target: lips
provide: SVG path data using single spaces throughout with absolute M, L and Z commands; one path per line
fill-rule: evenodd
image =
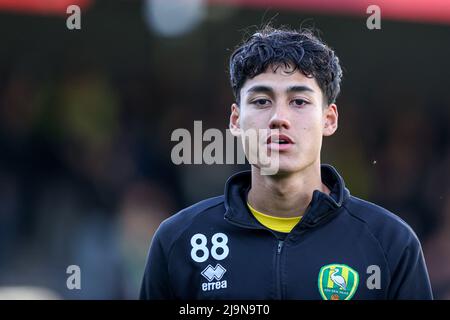
M 270 136 L 269 136 L 266 142 L 269 150 L 274 150 L 279 152 L 288 150 L 294 145 L 294 141 L 288 136 L 284 134 L 274 134 Z
M 279 134 L 277 135 L 273 135 L 269 136 L 266 142 L 267 142 L 267 144 L 275 143 L 276 144 L 292 144 L 294 143 L 292 139 L 288 136 L 283 134 Z

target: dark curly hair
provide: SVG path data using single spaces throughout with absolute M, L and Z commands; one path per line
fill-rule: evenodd
M 235 49 L 230 58 L 229 68 L 231 85 L 237 103 L 240 104 L 240 91 L 246 80 L 254 77 L 261 73 L 265 72 L 269 66 L 277 66 L 281 65 L 294 67 L 294 71 L 298 69 L 306 76 L 315 78 L 328 104 L 334 103 L 340 91 L 340 84 L 342 76 L 342 71 L 338 58 L 332 49 L 314 35 L 312 30 L 308 29 L 304 29 L 297 31 L 286 29 L 275 29 L 271 27 L 266 27 L 251 36 Z

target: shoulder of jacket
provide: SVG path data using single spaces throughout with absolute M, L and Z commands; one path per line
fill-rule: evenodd
M 196 220 L 209 212 L 214 208 L 223 204 L 224 202 L 224 195 L 206 199 L 185 208 L 166 219 L 161 223 L 155 234 L 155 237 L 159 238 L 162 243 L 169 244 L 173 242 L 181 236 L 192 224 Z
M 389 244 L 390 241 L 398 240 L 403 242 L 406 245 L 413 243 L 419 243 L 418 237 L 408 223 L 392 212 L 378 205 L 368 201 L 363 200 L 353 196 L 350 196 L 348 200 L 343 204 L 349 215 L 365 224 L 372 234 L 382 243 Z

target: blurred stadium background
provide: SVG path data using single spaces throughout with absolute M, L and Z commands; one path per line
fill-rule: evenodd
M 323 162 L 332 163 L 340 170 L 353 194 L 378 203 L 396 213 L 412 226 L 422 241 L 436 299 L 450 299 L 450 163 L 449 132 L 450 110 L 449 80 L 450 62 L 450 2 L 445 0 L 423 1 L 278 0 L 0 0 L 0 298 L 133 299 L 137 297 L 149 243 L 160 221 L 184 207 L 204 198 L 222 193 L 225 179 L 243 166 L 221 165 L 173 165 L 170 158 L 172 131 L 177 128 L 193 129 L 193 120 L 203 120 L 203 128 L 226 129 L 232 96 L 227 77 L 227 64 L 230 51 L 247 34 L 271 20 L 274 25 L 313 26 L 321 30 L 321 37 L 337 51 L 345 70 L 342 93 L 339 99 L 340 127 L 336 135 L 324 140 Z M 81 30 L 67 30 L 66 9 L 71 3 L 81 6 Z M 370 3 L 381 6 L 381 30 L 368 30 L 366 8 Z M 66 268 L 73 263 L 81 268 L 81 290 L 68 290 Z

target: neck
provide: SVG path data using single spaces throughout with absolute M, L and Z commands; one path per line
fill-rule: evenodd
M 322 183 L 321 179 L 320 162 L 316 162 L 301 171 L 287 174 L 282 174 L 270 176 L 268 175 L 261 175 L 259 169 L 253 166 L 252 169 L 252 186 L 248 195 L 248 200 L 251 206 L 259 211 L 269 215 L 281 217 L 294 217 L 303 215 L 311 201 L 314 190 L 318 190 L 329 194 L 330 192 L 326 186 Z

